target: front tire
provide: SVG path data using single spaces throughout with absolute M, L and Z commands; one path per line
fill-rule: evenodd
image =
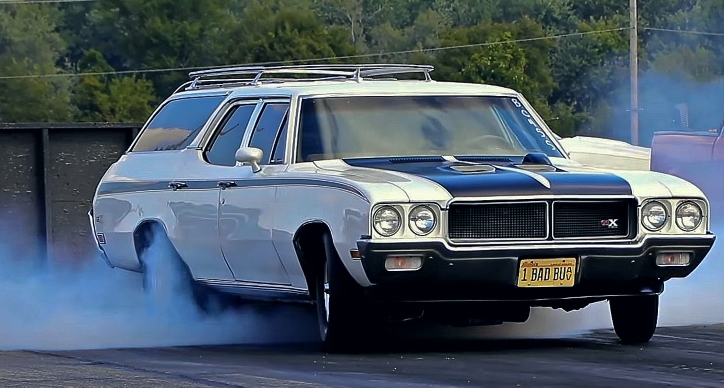
M 643 344 L 649 342 L 653 336 L 657 326 L 659 307 L 659 295 L 646 295 L 642 296 L 619 297 L 610 299 L 609 303 L 612 321 L 615 332 L 623 344 Z
M 326 233 L 323 237 L 324 254 L 323 261 L 317 267 L 315 279 L 315 296 L 320 337 L 326 351 L 336 352 L 357 349 L 365 340 L 372 329 L 371 325 L 369 303 L 365 300 L 363 290 L 347 271 L 336 252 L 330 235 Z

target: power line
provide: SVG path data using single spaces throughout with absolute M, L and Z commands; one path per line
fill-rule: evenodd
M 252 63 L 229 65 L 179 67 L 152 69 L 127 70 L 103 72 L 69 73 L 32 75 L 0 76 L 0 80 L 9 79 L 46 78 L 84 76 L 119 75 L 130 74 L 140 74 L 179 71 L 190 71 L 202 69 L 208 69 L 243 66 L 259 66 L 275 64 L 293 64 L 301 62 L 322 62 L 336 60 L 377 57 L 391 55 L 406 54 L 424 52 L 434 52 L 465 48 L 481 47 L 513 43 L 519 43 L 552 39 L 560 39 L 570 37 L 621 31 L 630 29 L 627 27 L 616 28 L 588 31 L 530 38 L 470 44 L 406 50 L 363 54 L 298 60 L 294 60 Z
M 724 33 L 714 32 L 710 32 L 690 30 L 682 30 L 672 29 L 658 28 L 648 27 L 643 29 L 648 30 L 666 32 L 678 33 L 698 35 L 713 36 L 724 36 Z
M 0 5 L 5 4 L 35 4 L 56 3 L 68 3 L 91 2 L 100 1 L 98 0 L 0 0 Z

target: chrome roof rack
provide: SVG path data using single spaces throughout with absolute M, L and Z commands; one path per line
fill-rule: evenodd
M 175 91 L 208 88 L 215 88 L 227 86 L 251 86 L 268 83 L 311 81 L 330 80 L 351 80 L 359 82 L 368 77 L 397 75 L 401 74 L 418 73 L 424 74 L 426 82 L 432 80 L 430 74 L 435 68 L 430 65 L 394 64 L 328 64 L 324 65 L 299 65 L 277 66 L 256 66 L 219 68 L 190 72 L 189 76 L 192 80 L 183 84 Z M 268 74 L 292 76 L 305 75 L 325 76 L 313 78 L 300 78 L 280 77 L 262 80 L 263 76 Z M 240 76 L 247 76 L 247 78 L 238 78 Z M 218 77 L 233 77 L 237 78 L 221 78 Z

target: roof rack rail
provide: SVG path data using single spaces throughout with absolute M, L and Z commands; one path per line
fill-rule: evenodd
M 258 85 L 265 74 L 286 75 L 311 75 L 328 76 L 324 78 L 275 78 L 269 82 L 282 82 L 305 81 L 336 79 L 349 79 L 359 82 L 368 77 L 396 75 L 396 74 L 423 73 L 427 82 L 432 80 L 430 74 L 435 68 L 430 65 L 398 64 L 327 64 L 325 65 L 298 65 L 276 66 L 257 66 L 218 68 L 191 72 L 189 76 L 192 80 L 181 85 L 174 93 L 183 90 L 229 86 L 235 84 L 246 86 Z M 217 77 L 243 76 L 245 75 L 253 77 L 242 79 L 237 78 L 227 79 Z

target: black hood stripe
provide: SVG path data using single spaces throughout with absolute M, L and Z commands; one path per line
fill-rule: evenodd
M 609 173 L 581 172 L 569 172 L 552 167 L 547 171 L 526 170 L 525 167 L 512 164 L 497 165 L 488 163 L 493 168 L 470 172 L 458 171 L 454 167 L 471 166 L 469 162 L 443 162 L 393 163 L 387 158 L 371 158 L 369 159 L 349 159 L 343 160 L 351 166 L 373 168 L 401 172 L 423 177 L 433 181 L 445 188 L 454 197 L 483 197 L 556 195 L 607 196 L 613 195 L 628 196 L 633 194 L 630 185 L 625 179 Z M 545 182 L 549 182 L 549 187 Z

